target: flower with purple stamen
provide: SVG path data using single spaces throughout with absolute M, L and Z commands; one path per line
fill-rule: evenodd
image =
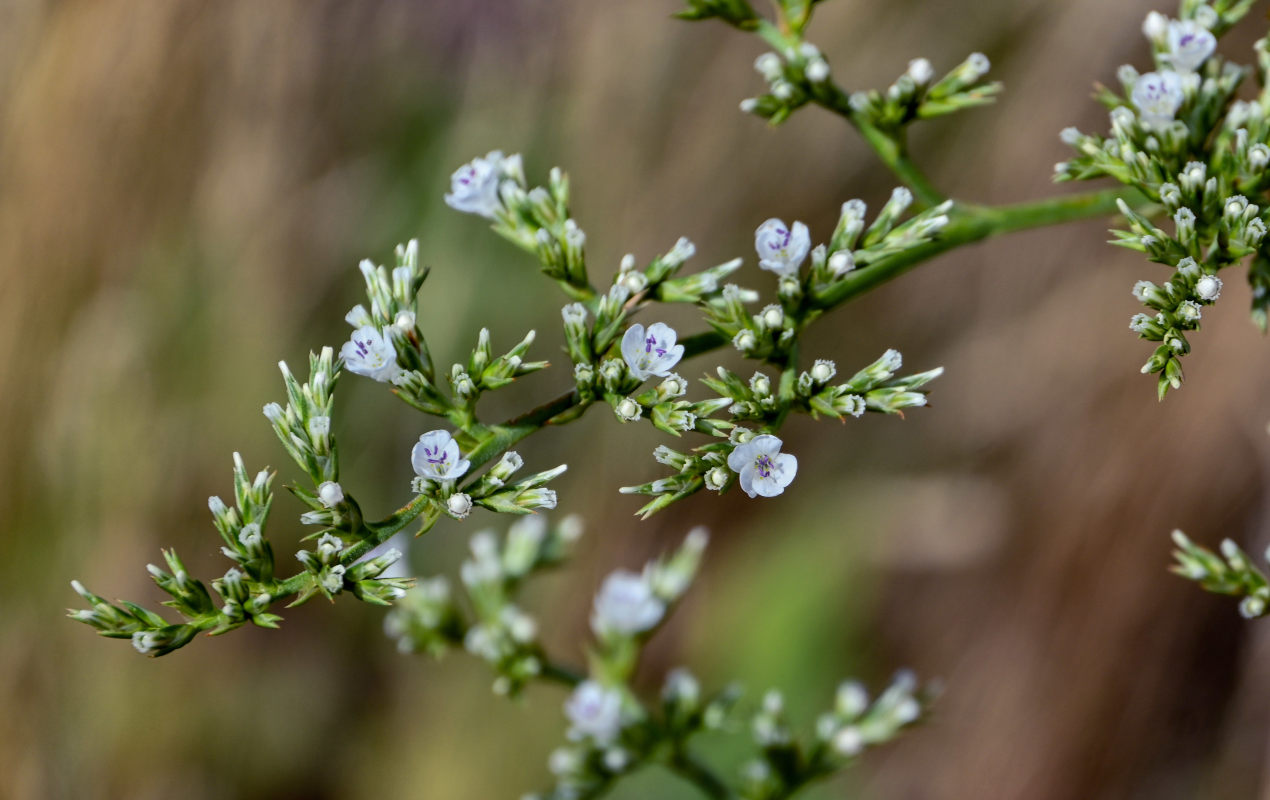
M 1176 113 L 1184 98 L 1184 94 L 1181 77 L 1174 71 L 1162 71 L 1141 74 L 1133 86 L 1131 100 L 1138 109 L 1140 119 L 1144 124 L 1160 126 L 1164 126 L 1173 121 Z
M 625 332 L 621 345 L 622 355 L 632 376 L 642 381 L 651 376 L 668 377 L 672 369 L 681 359 L 684 353 L 684 346 L 676 343 L 677 335 L 676 331 L 664 323 L 657 322 L 650 324 L 646 330 L 642 324 L 634 324 Z
M 1178 72 L 1194 72 L 1212 55 L 1216 48 L 1216 38 L 1212 32 L 1193 20 L 1174 20 L 1169 22 L 1167 33 L 1168 55 L 1168 63 Z
M 483 158 L 476 158 L 461 167 L 453 173 L 451 181 L 451 192 L 444 197 L 446 203 L 454 209 L 493 219 L 501 208 L 499 189 L 504 173 L 504 158 L 501 151 L 493 151 Z
M 728 457 L 728 467 L 739 474 L 740 487 L 752 498 L 757 496 L 772 497 L 781 494 L 794 478 L 797 471 L 797 460 L 795 456 L 781 453 L 782 440 L 770 434 L 762 434 L 736 447 Z
M 424 479 L 441 481 L 454 480 L 465 474 L 470 466 L 470 461 L 463 458 L 458 444 L 448 431 L 442 430 L 434 430 L 422 435 L 412 450 L 412 465 L 417 475 Z
M 612 632 L 622 635 L 630 635 L 648 631 L 660 622 L 666 611 L 665 603 L 655 595 L 646 576 L 626 570 L 618 570 L 608 575 L 594 601 L 594 611 L 591 621 L 592 628 L 598 634 Z
M 402 371 L 397 363 L 396 352 L 387 328 L 381 330 L 369 325 L 358 328 L 352 335 L 351 339 L 342 346 L 340 355 L 349 371 L 382 382 L 389 382 Z
M 571 725 L 568 737 L 575 740 L 589 738 L 601 745 L 607 745 L 616 739 L 622 728 L 622 695 L 615 689 L 606 687 L 592 680 L 587 680 L 578 685 L 564 705 L 565 713 Z
M 803 223 L 795 221 L 792 226 L 786 226 L 782 220 L 773 218 L 764 222 L 755 231 L 755 245 L 759 258 L 759 267 L 782 275 L 795 273 L 810 251 L 811 245 L 809 231 Z

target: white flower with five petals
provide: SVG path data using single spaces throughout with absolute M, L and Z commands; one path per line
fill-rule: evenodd
M 677 335 L 674 329 L 663 323 L 658 322 L 650 324 L 646 330 L 642 324 L 634 324 L 625 332 L 621 345 L 621 352 L 631 374 L 641 381 L 651 376 L 668 377 L 672 369 L 681 359 L 684 353 L 684 346 L 676 343 Z
M 808 228 L 802 223 L 797 221 L 791 226 L 786 226 L 782 220 L 773 218 L 767 220 L 755 230 L 755 245 L 759 258 L 759 267 L 783 275 L 795 273 L 809 253 L 811 246 Z
M 797 459 L 793 455 L 779 453 L 783 442 L 778 437 L 768 434 L 762 434 L 736 447 L 728 457 L 728 467 L 739 474 L 740 487 L 752 498 L 757 496 L 772 497 L 781 494 L 794 478 L 797 471 Z
M 594 630 L 598 633 L 609 631 L 626 635 L 644 632 L 654 627 L 664 617 L 666 606 L 653 592 L 648 580 L 642 575 L 626 570 L 619 570 L 608 575 L 594 601 L 594 612 L 591 623 Z
M 594 681 L 588 680 L 578 685 L 564 705 L 565 713 L 571 724 L 570 737 L 576 739 L 589 737 L 598 744 L 605 745 L 615 740 L 621 729 L 621 695 L 617 690 L 605 687 Z
M 461 167 L 453 173 L 451 180 L 451 192 L 444 197 L 446 203 L 456 210 L 493 219 L 501 208 L 499 190 L 504 171 L 504 158 L 501 151 L 493 151 L 483 158 L 476 158 Z
M 387 328 L 381 330 L 371 326 L 363 326 L 354 331 L 350 340 L 341 347 L 340 355 L 349 371 L 382 382 L 389 382 L 402 371 L 396 361 L 396 352 Z
M 1216 48 L 1216 38 L 1209 30 L 1193 20 L 1169 21 L 1167 32 L 1168 56 L 1170 65 L 1179 72 L 1194 72 L 1212 55 Z
M 412 466 L 419 477 L 429 480 L 454 480 L 464 475 L 470 467 L 470 461 L 463 459 L 459 446 L 450 433 L 444 430 L 434 430 L 422 435 L 412 450 Z
M 1162 126 L 1172 122 L 1184 98 L 1184 94 L 1181 77 L 1173 71 L 1143 73 L 1134 84 L 1131 96 L 1132 103 L 1138 108 L 1141 121 L 1149 125 Z

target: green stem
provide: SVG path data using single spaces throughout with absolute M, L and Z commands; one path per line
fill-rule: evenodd
M 577 686 L 586 678 L 575 669 L 549 661 L 544 661 L 538 676 L 543 680 L 560 684 L 570 688 Z
M 726 784 L 714 772 L 710 767 L 681 747 L 676 747 L 667 763 L 670 769 L 702 790 L 707 796 L 716 800 L 732 800 L 736 797 Z
M 1069 195 L 1044 200 L 999 206 L 957 205 L 949 213 L 950 221 L 937 238 L 849 273 L 844 279 L 816 294 L 813 300 L 818 308 L 829 309 L 887 282 L 933 257 L 950 250 L 991 237 L 1011 232 L 1111 214 L 1115 212 L 1117 200 L 1123 198 L 1132 205 L 1142 205 L 1146 199 L 1134 190 L 1117 188 L 1093 192 Z
M 875 127 L 861 116 L 849 108 L 844 110 L 821 103 L 827 108 L 844 116 L 862 136 L 882 162 L 912 191 L 919 204 L 923 207 L 931 207 L 944 201 L 945 196 L 937 190 L 925 175 L 908 156 L 906 144 L 903 140 L 892 136 Z

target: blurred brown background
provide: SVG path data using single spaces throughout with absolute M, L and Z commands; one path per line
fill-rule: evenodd
M 154 662 L 63 618 L 73 576 L 104 596 L 158 602 L 143 566 L 172 545 L 206 578 L 224 570 L 203 498 L 229 492 L 230 451 L 292 477 L 259 412 L 282 392 L 274 363 L 344 339 L 343 311 L 360 298 L 359 257 L 387 260 L 394 244 L 416 235 L 432 272 L 420 317 L 440 359 L 457 359 L 484 323 L 504 345 L 537 326 L 540 352 L 559 361 L 558 296 L 524 256 L 441 203 L 451 169 L 495 147 L 524 153 L 531 177 L 558 163 L 570 171 L 594 270 L 605 276 L 628 250 L 646 260 L 686 234 L 699 245 L 698 267 L 752 253 L 752 229 L 767 216 L 804 219 L 823 240 L 847 197 L 880 203 L 893 183 L 840 121 L 810 109 L 775 131 L 735 110 L 761 84 L 749 67 L 759 43 L 719 26 L 670 21 L 675 1 L 485 0 L 478 2 L 168 2 L 12 0 L 0 5 L 0 487 L 0 796 L 18 798 L 501 798 L 546 785 L 545 758 L 563 727 L 557 688 L 535 688 L 520 705 L 491 696 L 485 667 L 459 654 L 440 663 L 398 656 L 380 632 L 381 613 L 351 601 L 293 609 L 281 631 L 243 630 Z M 647 655 L 645 686 L 686 662 L 711 686 L 736 677 L 756 691 L 778 684 L 806 724 L 848 673 L 879 685 L 901 664 L 947 683 L 935 721 L 807 798 L 1247 798 L 1265 795 L 1270 628 L 1239 622 L 1234 605 L 1166 574 L 1172 526 L 1210 544 L 1229 534 L 1257 551 L 1266 544 L 1266 344 L 1246 321 L 1247 289 L 1232 279 L 1195 342 L 1186 388 L 1161 405 L 1137 369 L 1149 351 L 1128 332 L 1132 282 L 1160 269 L 1106 246 L 1103 221 L 988 242 L 914 272 L 826 319 L 804 351 L 853 369 L 895 346 L 914 370 L 946 364 L 929 412 L 837 424 L 796 420 L 787 437 L 803 468 L 791 491 L 771 502 L 701 496 L 643 524 L 615 487 L 658 475 L 649 431 L 614 425 L 604 412 L 520 448 L 531 468 L 570 462 L 561 504 L 590 522 L 576 567 L 537 585 L 527 600 L 563 657 L 580 661 L 590 594 L 608 569 L 637 565 L 700 522 L 715 530 L 700 586 Z M 824 4 L 811 33 L 848 86 L 884 86 L 918 54 L 947 69 L 972 50 L 986 51 L 1008 91 L 998 106 L 921 127 L 913 150 L 938 183 L 959 198 L 998 203 L 1044 196 L 1064 125 L 1105 126 L 1088 90 L 1123 62 L 1146 62 L 1139 26 L 1150 2 L 836 0 Z M 393 509 L 407 495 L 409 444 L 428 423 L 366 381 L 347 379 L 341 397 L 346 486 L 370 509 Z M 419 573 L 454 572 L 476 520 L 441 525 L 411 553 Z M 557 368 L 486 401 L 491 418 L 553 395 L 569 381 Z M 691 798 L 694 792 L 653 769 L 614 793 L 616 798 Z M 297 505 L 280 496 L 272 536 L 285 564 L 298 538 Z M 1263 23 L 1257 14 L 1223 46 L 1242 61 Z M 736 747 L 706 739 L 708 756 L 730 769 Z M 750 259 L 743 280 L 770 291 Z

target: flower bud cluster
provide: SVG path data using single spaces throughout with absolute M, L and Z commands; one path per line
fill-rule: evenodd
M 398 602 L 385 620 L 385 631 L 402 652 L 426 652 L 439 657 L 449 648 L 461 644 L 469 652 L 490 664 L 496 674 L 494 689 L 501 694 L 517 694 L 527 682 L 540 674 L 544 666 L 536 621 L 514 603 L 519 586 L 529 575 L 562 563 L 582 531 L 578 518 L 570 516 L 551 527 L 541 516 L 526 517 L 513 523 L 501 541 L 490 531 L 475 533 L 470 542 L 471 557 L 460 566 L 461 582 L 470 614 L 458 604 L 448 580 L 441 576 L 421 581 Z
M 897 675 L 889 687 L 871 704 L 865 687 L 851 680 L 839 686 L 833 707 L 819 716 L 816 723 L 814 740 L 804 742 L 795 736 L 788 723 L 781 693 L 768 691 L 750 722 L 752 737 L 761 752 L 743 766 L 740 796 L 749 800 L 774 800 L 786 797 L 813 777 L 832 773 L 846 766 L 867 748 L 886 743 L 920 720 L 933 696 L 932 691 L 920 692 L 913 674 L 905 670 Z
M 848 415 L 860 417 L 866 410 L 899 415 L 906 408 L 927 406 L 927 392 L 921 391 L 926 384 L 943 374 L 942 367 L 902 377 L 895 376 L 902 364 L 902 355 L 897 350 L 888 350 L 876 361 L 858 372 L 842 384 L 828 385 L 835 372 L 832 362 L 818 360 L 810 370 L 801 373 L 796 384 L 797 395 L 814 418 L 823 413 L 843 420 Z
M 1170 568 L 1174 573 L 1197 582 L 1208 591 L 1242 598 L 1239 607 L 1240 614 L 1248 619 L 1265 616 L 1270 609 L 1270 585 L 1264 572 L 1254 564 L 1245 552 L 1233 540 L 1225 539 L 1220 545 L 1220 555 L 1194 543 L 1179 529 L 1171 534 L 1176 547 L 1174 554 L 1177 563 Z M 1270 561 L 1270 551 L 1266 551 L 1266 559 Z
M 1198 330 L 1203 308 L 1219 299 L 1224 284 L 1217 272 L 1256 250 L 1265 239 L 1266 225 L 1261 209 L 1239 194 L 1215 201 L 1217 183 L 1202 164 L 1194 161 L 1179 174 L 1177 184 L 1164 184 L 1161 189 L 1162 203 L 1173 212 L 1175 234 L 1171 236 L 1122 202 L 1121 210 L 1129 224 L 1128 231 L 1113 231 L 1118 245 L 1146 253 L 1152 260 L 1175 265 L 1175 271 L 1162 286 L 1149 281 L 1138 281 L 1133 288 L 1133 296 L 1154 314 L 1136 314 L 1130 321 L 1130 329 L 1146 340 L 1160 343 L 1141 371 L 1145 374 L 1159 374 L 1158 391 L 1162 399 L 1169 389 L 1179 389 L 1183 377 L 1180 358 L 1191 351 L 1185 332 Z
M 310 354 L 310 378 L 301 385 L 284 362 L 278 363 L 283 376 L 287 399 L 286 407 L 274 402 L 265 405 L 263 412 L 285 450 L 316 486 L 339 480 L 339 468 L 336 445 L 331 427 L 334 388 L 341 374 L 341 363 L 335 360 L 333 350 L 327 346 L 318 354 Z M 305 491 L 300 496 L 314 510 L 326 507 L 314 492 Z
M 493 231 L 538 257 L 542 272 L 560 283 L 570 293 L 580 297 L 589 291 L 585 254 L 586 234 L 570 215 L 570 189 L 568 176 L 557 167 L 550 171 L 547 186 L 528 187 L 520 154 L 504 157 L 501 151 L 494 151 L 460 167 L 451 178 L 452 191 L 444 198 L 452 208 L 493 220 Z
M 850 95 L 848 103 L 856 118 L 889 135 L 899 138 L 904 127 L 915 120 L 932 118 L 992 103 L 1003 88 L 1001 83 L 983 81 L 990 67 L 989 59 L 981 53 L 973 53 L 936 82 L 932 64 L 925 58 L 913 59 L 904 73 L 884 91 L 874 90 L 858 91 Z
M 1156 375 L 1159 397 L 1182 385 L 1181 357 L 1191 350 L 1185 332 L 1198 329 L 1202 307 L 1218 299 L 1223 281 L 1216 273 L 1252 255 L 1253 321 L 1264 327 L 1270 284 L 1262 277 L 1267 221 L 1265 211 L 1266 168 L 1270 161 L 1270 126 L 1266 119 L 1266 92 L 1256 101 L 1234 100 L 1250 70 L 1225 61 L 1216 52 L 1217 38 L 1249 10 L 1247 3 L 1183 3 L 1180 20 L 1151 12 L 1142 27 L 1152 49 L 1156 70 L 1141 74 L 1129 64 L 1118 70 L 1123 94 L 1101 87 L 1096 97 L 1110 109 L 1110 135 L 1103 137 L 1065 128 L 1060 137 L 1077 155 L 1056 167 L 1057 181 L 1112 177 L 1159 203 L 1172 219 L 1172 236 L 1140 211 L 1120 202 L 1129 229 L 1114 231 L 1114 244 L 1144 253 L 1150 260 L 1176 268 L 1165 285 L 1140 280 L 1132 292 L 1151 311 L 1134 316 L 1129 327 L 1144 338 L 1159 343 L 1141 372 Z M 1257 44 L 1259 65 L 1268 53 L 1264 43 Z

